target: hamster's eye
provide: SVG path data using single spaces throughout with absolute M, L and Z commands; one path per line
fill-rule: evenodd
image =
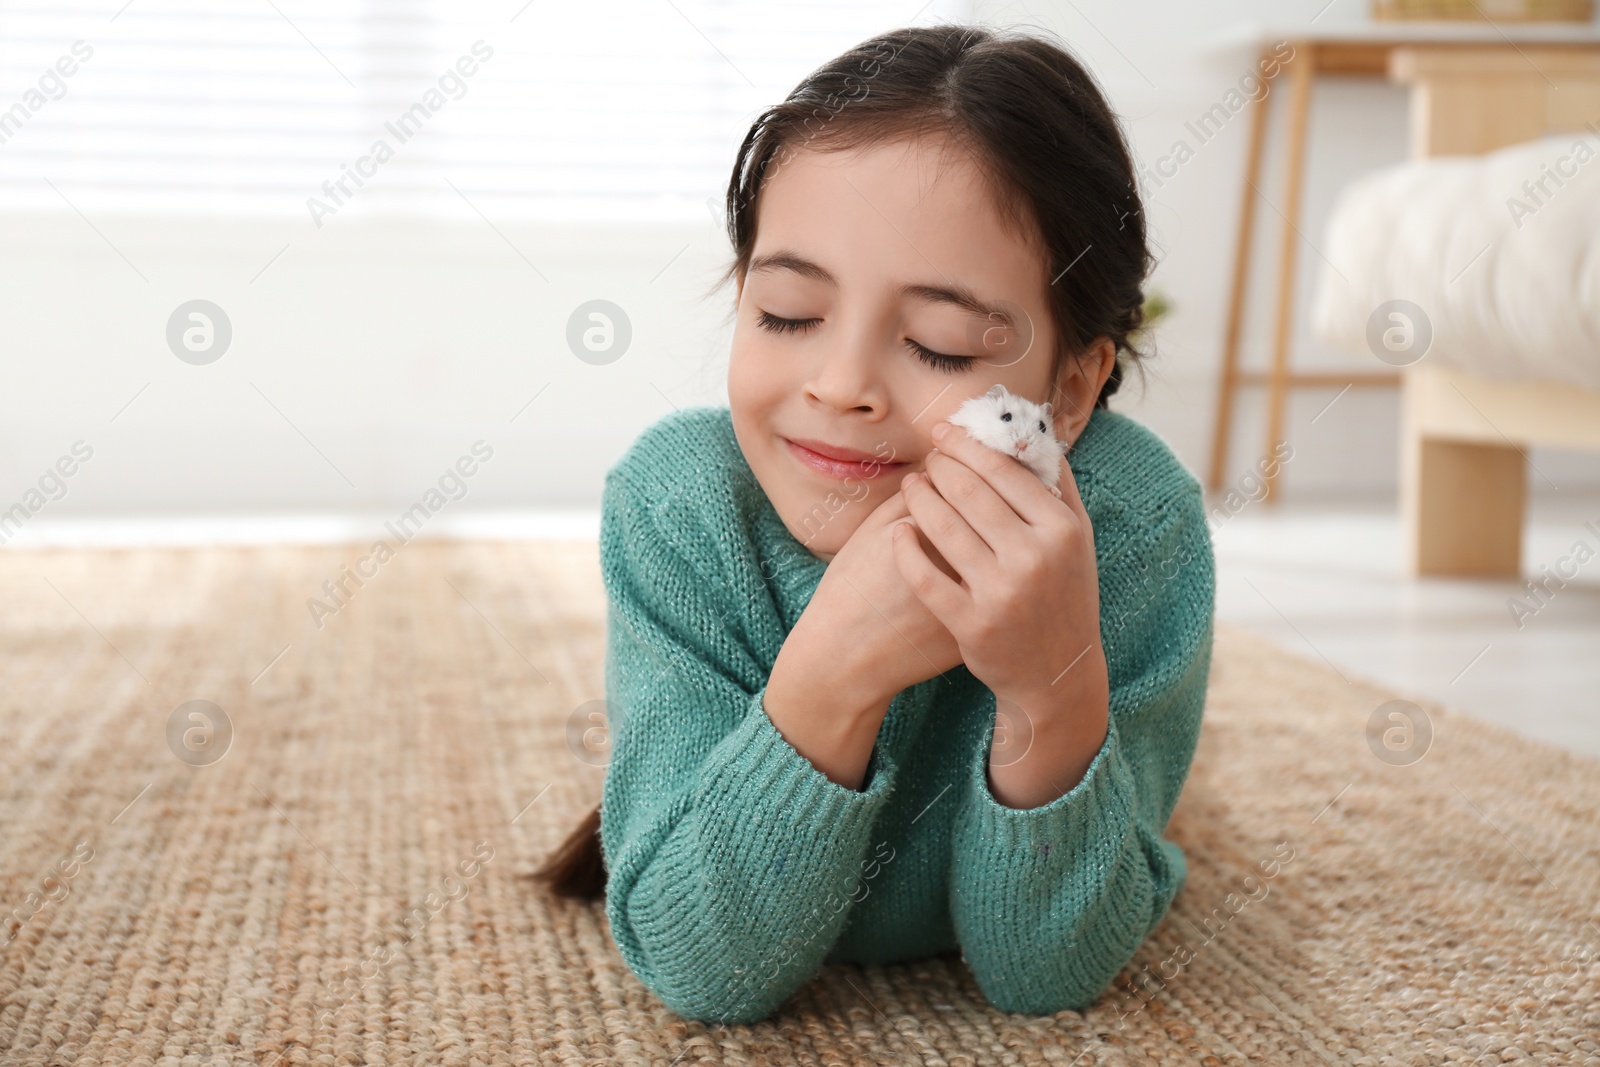
M 1012 421 L 1012 413 L 1008 412 L 1003 412 L 999 419 L 1003 422 L 1008 422 Z
M 1045 422 L 1041 420 L 1038 425 L 1041 433 L 1047 432 L 1047 428 Z

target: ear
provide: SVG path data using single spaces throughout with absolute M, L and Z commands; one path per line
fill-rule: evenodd
M 1005 395 L 1007 391 L 1003 384 L 996 383 L 987 391 L 986 396 L 991 397 L 1001 397 Z
M 1042 411 L 1046 418 L 1050 418 L 1053 417 L 1053 405 L 1047 401 L 1042 404 Z
M 1101 336 L 1080 354 L 1063 359 L 1063 378 L 1058 382 L 1057 395 L 1064 400 L 1064 407 L 1067 413 L 1064 423 L 1058 427 L 1057 438 L 1064 442 L 1075 442 L 1090 419 L 1100 390 L 1115 365 L 1116 347 L 1108 338 Z

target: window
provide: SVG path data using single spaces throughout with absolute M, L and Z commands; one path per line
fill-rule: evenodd
M 0 2 L 0 210 L 131 214 L 331 217 L 394 214 L 520 221 L 668 222 L 705 219 L 710 198 L 721 199 L 739 140 L 759 109 L 780 99 L 815 65 L 867 37 L 898 25 L 962 19 L 967 0 L 896 0 L 602 0 L 594 5 L 482 0 L 112 0 L 94 7 Z

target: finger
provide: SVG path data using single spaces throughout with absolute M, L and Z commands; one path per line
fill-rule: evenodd
M 981 475 L 961 460 L 942 452 L 933 452 L 925 460 L 925 472 L 937 492 L 965 521 L 997 558 L 1006 559 L 1024 547 L 1030 535 L 1029 526 Z M 1005 456 L 997 458 L 1011 462 Z
M 927 475 L 919 475 L 913 472 L 901 483 L 911 515 L 916 519 L 918 529 L 970 587 L 981 581 L 996 564 L 995 551 L 972 528 L 965 518 L 943 497 Z
M 1057 487 L 1061 492 L 1061 501 L 1065 503 L 1086 520 L 1088 519 L 1087 513 L 1079 492 L 1074 474 L 1065 453 L 1062 457 Z
M 907 517 L 909 512 L 902 490 L 895 493 L 880 503 L 863 523 L 874 523 L 880 527 L 885 527 L 895 520 Z
M 922 548 L 919 531 L 914 521 L 905 520 L 895 524 L 891 530 L 891 552 L 902 577 L 913 593 L 936 618 L 955 634 L 962 618 L 970 614 L 971 600 L 965 589 L 931 562 Z
M 1067 505 L 1080 529 L 1085 531 L 1091 545 L 1093 545 L 1094 527 L 1081 498 L 1070 464 L 1065 455 L 1063 455 L 1058 487 L 1062 493 L 1061 502 Z
M 1020 460 L 990 448 L 969 436 L 962 427 L 951 425 L 949 431 L 936 444 L 938 452 L 959 460 L 981 476 L 989 484 L 996 495 L 1017 515 L 1030 524 L 1048 519 L 1057 500 L 1036 476 Z

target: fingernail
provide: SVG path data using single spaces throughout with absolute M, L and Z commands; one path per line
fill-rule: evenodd
M 941 422 L 935 426 L 932 431 L 931 436 L 934 441 L 941 441 L 949 431 L 949 424 L 945 422 Z

